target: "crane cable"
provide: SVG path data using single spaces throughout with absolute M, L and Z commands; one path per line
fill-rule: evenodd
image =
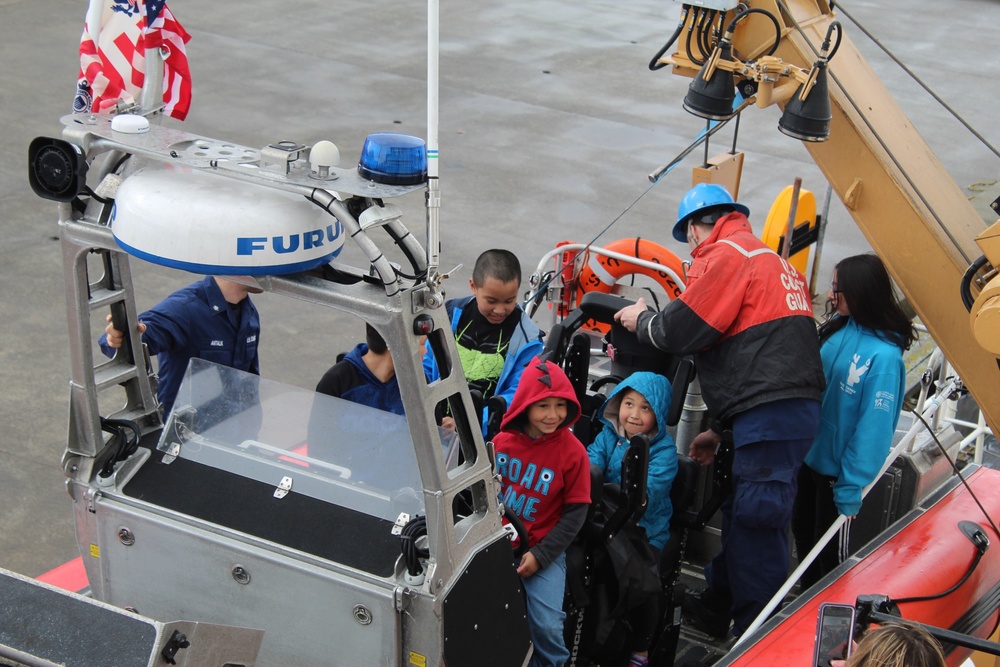
M 845 9 L 838 3 L 830 1 L 831 10 L 835 9 L 849 19 L 864 34 L 936 101 L 945 109 L 985 146 L 1000 158 L 1000 152 L 959 114 L 926 84 L 904 63 L 861 24 Z
M 752 102 L 754 98 L 743 100 L 738 96 L 737 101 L 741 103 L 734 110 L 734 116 L 726 120 L 716 121 L 710 121 L 707 127 L 683 150 L 670 162 L 656 171 L 655 175 L 650 175 L 650 184 L 613 219 L 577 252 L 563 261 L 556 270 L 546 273 L 546 277 L 542 279 L 537 287 L 533 287 L 534 293 L 526 293 L 520 305 L 527 311 L 527 305 L 534 303 L 536 307 L 540 298 L 544 293 L 550 283 L 567 267 L 575 263 L 578 258 L 585 255 L 589 252 L 589 248 L 613 226 L 659 183 L 662 177 L 678 164 L 697 147 L 704 142 L 707 148 L 708 139 L 735 118 L 737 131 L 734 135 L 733 150 L 735 149 L 741 111 Z M 528 311 L 529 317 L 534 313 Z
M 869 119 L 868 115 L 840 82 L 832 70 L 828 70 L 829 76 L 839 87 L 845 98 L 874 137 L 891 162 L 903 177 L 911 189 L 913 193 L 930 212 L 942 232 L 949 240 L 954 249 L 961 254 L 966 265 L 974 260 L 967 255 L 962 245 L 949 228 L 942 220 L 935 209 L 922 192 L 914 183 L 908 171 L 904 166 L 902 162 L 890 149 Z M 820 54 L 807 36 L 801 26 L 794 18 L 787 5 L 785 0 L 776 0 L 778 6 L 785 13 L 797 32 L 815 55 Z M 843 13 L 857 25 L 856 21 L 847 13 Z

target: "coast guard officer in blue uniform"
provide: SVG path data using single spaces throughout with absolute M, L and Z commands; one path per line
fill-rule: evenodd
M 150 353 L 158 356 L 158 397 L 164 418 L 169 414 L 190 359 L 197 358 L 259 375 L 259 359 L 258 354 L 260 327 L 258 312 L 248 295 L 264 291 L 220 277 L 210 276 L 175 292 L 155 306 L 139 315 L 138 330 Z M 109 314 L 105 335 L 98 341 L 105 355 L 112 357 L 123 342 L 123 333 L 114 328 Z

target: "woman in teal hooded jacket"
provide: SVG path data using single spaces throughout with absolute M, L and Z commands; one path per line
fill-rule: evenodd
M 898 304 L 889 275 L 880 259 L 872 253 L 845 258 L 836 265 L 827 308 L 828 319 L 819 327 L 822 360 L 827 384 L 822 401 L 820 429 L 800 471 L 792 527 L 799 556 L 807 554 L 840 514 L 852 519 L 860 512 L 862 489 L 874 480 L 889 452 L 904 398 L 906 370 L 901 355 L 917 337 L 911 321 Z M 838 545 L 830 542 L 802 577 L 802 587 L 809 587 L 848 556 L 850 520 L 844 524 Z

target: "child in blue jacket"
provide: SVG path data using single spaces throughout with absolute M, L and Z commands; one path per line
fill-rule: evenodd
M 543 351 L 542 332 L 518 303 L 521 275 L 520 264 L 515 254 L 505 249 L 489 249 L 477 258 L 470 283 L 471 296 L 448 300 L 445 306 L 458 347 L 460 364 L 471 389 L 479 390 L 485 401 L 495 395 L 503 398 L 507 406 L 511 405 L 523 371 L 529 362 Z M 442 375 L 433 354 L 428 352 L 423 359 L 425 373 L 429 382 L 439 379 Z M 446 416 L 442 426 L 453 428 L 452 417 Z M 488 414 L 483 414 L 483 435 L 487 433 Z
M 650 453 L 647 484 L 648 506 L 639 524 L 645 530 L 648 541 L 658 555 L 667 542 L 672 511 L 670 492 L 679 465 L 674 441 L 666 431 L 666 419 L 672 396 L 671 385 L 664 376 L 650 372 L 635 372 L 616 386 L 603 405 L 601 419 L 603 429 L 587 449 L 591 463 L 601 468 L 606 483 L 621 483 L 623 457 L 631 438 L 638 433 L 645 433 L 650 439 Z M 648 649 L 657 624 L 658 606 L 654 599 L 634 610 L 631 620 L 634 632 L 632 646 L 633 653 L 631 665 L 638 666 L 647 664 Z

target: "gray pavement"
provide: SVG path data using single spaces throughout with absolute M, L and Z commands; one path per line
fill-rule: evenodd
M 441 0 L 440 126 L 443 268 L 464 263 L 448 294 L 464 295 L 473 260 L 487 246 L 515 249 L 528 276 L 542 254 L 562 240 L 588 241 L 622 215 L 600 241 L 632 236 L 650 237 L 684 255 L 667 233 L 697 154 L 650 191 L 646 175 L 681 151 L 703 124 L 680 108 L 688 80 L 647 69 L 647 63 L 675 28 L 678 2 L 510 0 L 496 4 Z M 69 374 L 63 281 L 54 204 L 35 198 L 26 182 L 27 145 L 34 136 L 57 136 L 74 91 L 85 1 L 0 0 L 0 123 L 0 231 L 0 274 L 5 285 L 0 317 L 0 566 L 35 577 L 76 555 L 72 516 L 59 464 L 65 441 Z M 337 142 L 347 163 L 356 160 L 367 133 L 388 130 L 425 136 L 426 10 L 421 2 L 360 1 L 275 3 L 262 0 L 211 3 L 173 0 L 169 7 L 194 37 L 187 48 L 195 83 L 192 113 L 181 126 L 191 132 L 257 147 L 282 139 Z M 887 11 L 887 3 L 868 0 L 842 4 L 995 145 L 1000 145 L 994 105 L 1000 94 L 991 29 L 1000 19 L 997 0 L 911 0 L 904 11 Z M 263 374 L 298 386 L 312 387 L 335 355 L 363 336 L 361 325 L 261 295 Z M 998 179 L 998 160 L 872 48 L 848 21 L 845 26 L 962 187 Z M 799 175 L 822 201 L 825 182 L 801 145 L 774 130 L 779 112 L 771 108 L 743 118 L 739 147 L 748 153 L 740 199 L 762 220 L 775 194 Z M 823 258 L 823 285 L 835 260 L 868 247 L 839 203 L 833 203 Z M 193 280 L 192 276 L 135 263 L 140 308 Z M 422 196 L 402 201 L 411 229 L 423 232 Z M 726 139 L 714 144 L 713 154 L 729 148 Z

